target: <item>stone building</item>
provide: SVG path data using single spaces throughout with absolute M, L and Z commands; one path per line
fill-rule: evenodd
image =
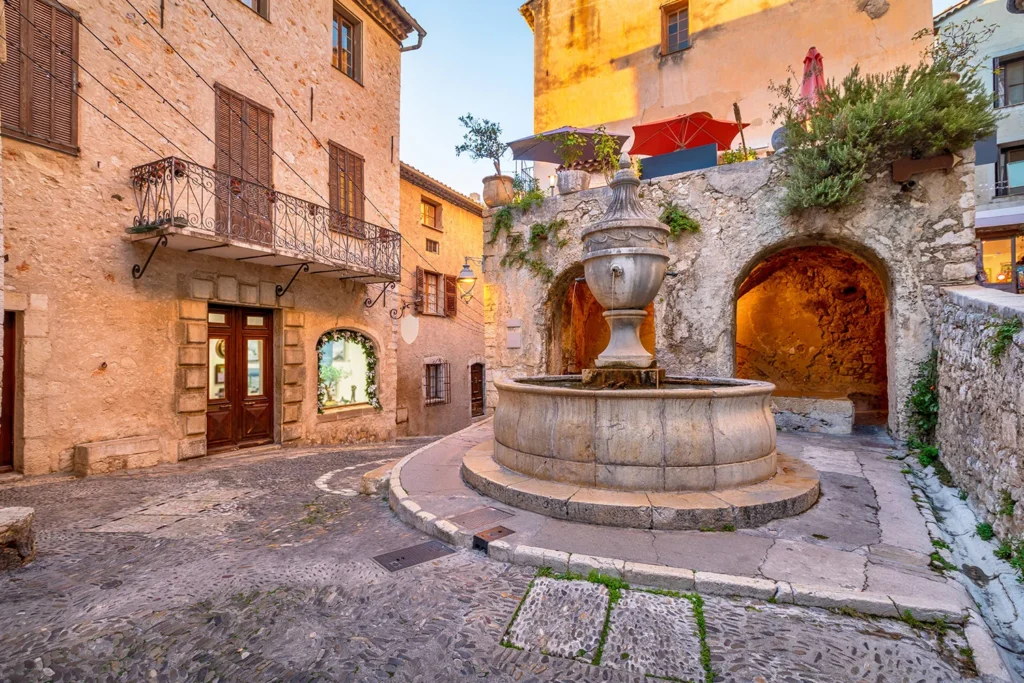
M 397 411 L 399 436 L 447 434 L 462 428 L 486 414 L 484 390 L 485 372 L 483 348 L 483 284 L 458 283 L 458 276 L 467 263 L 479 277 L 483 250 L 483 206 L 476 200 L 467 197 L 403 162 L 401 169 L 401 231 L 409 243 L 403 254 L 402 294 L 403 299 L 398 346 Z
M 701 2 L 650 0 L 529 0 L 520 9 L 534 33 L 534 128 L 537 133 L 565 126 L 590 127 L 605 124 L 610 132 L 632 135 L 631 126 L 706 110 L 717 118 L 733 119 L 733 103 L 739 103 L 744 121 L 751 123 L 745 132 L 748 146 L 766 148 L 776 127 L 771 120 L 771 108 L 777 99 L 766 89 L 770 82 L 786 81 L 788 68 L 802 75 L 802 59 L 813 45 L 824 55 L 826 77 L 842 78 L 856 63 L 869 72 L 883 72 L 901 64 L 918 62 L 923 45 L 910 41 L 916 32 L 932 27 L 932 0 L 731 0 L 727 2 Z M 552 171 L 542 163 L 535 177 L 544 178 Z
M 213 0 L 136 5 L 118 0 L 68 0 L 64 4 L 8 2 L 6 28 L 9 59 L 0 72 L 6 227 L 5 333 L 11 336 L 2 413 L 8 420 L 9 465 L 25 475 L 74 470 L 84 473 L 188 459 L 223 450 L 268 444 L 310 444 L 389 439 L 395 435 L 397 332 L 388 311 L 398 297 L 376 297 L 400 279 L 399 100 L 402 41 L 423 30 L 395 0 L 343 0 L 308 3 L 295 0 Z
M 1014 293 L 1024 293 L 1024 30 L 1024 19 L 1016 5 L 999 0 L 964 0 L 936 17 L 936 27 L 975 22 L 975 27 L 990 27 L 995 29 L 979 47 L 979 54 L 985 61 L 981 66 L 980 78 L 992 94 L 993 105 L 1003 116 L 994 135 L 976 144 L 976 175 L 977 229 L 981 244 L 980 284 Z
M 781 398 L 814 399 L 812 403 L 833 410 L 838 402 L 855 424 L 887 424 L 895 434 L 906 434 L 906 399 L 919 367 L 936 345 L 942 287 L 973 283 L 976 255 L 972 207 L 974 170 L 970 162 L 951 171 L 920 175 L 916 186 L 905 191 L 886 176 L 870 182 L 862 204 L 836 211 L 811 211 L 798 217 L 780 215 L 783 172 L 773 158 L 642 181 L 641 202 L 648 215 L 659 215 L 664 204 L 675 204 L 701 224 L 699 233 L 683 233 L 669 242 L 671 272 L 649 312 L 647 342 L 670 373 L 763 379 L 777 384 Z M 529 255 L 551 270 L 550 280 L 529 270 L 500 265 L 510 246 L 505 238 L 485 246 L 488 380 L 544 374 L 568 374 L 589 366 L 604 344 L 580 344 L 579 339 L 607 333 L 600 306 L 591 297 L 582 276 L 580 231 L 603 215 L 611 195 L 607 187 L 547 199 L 542 206 L 516 218 L 514 230 L 526 235 L 533 225 L 565 220 L 558 237 Z M 492 230 L 493 217 L 485 217 L 485 235 Z

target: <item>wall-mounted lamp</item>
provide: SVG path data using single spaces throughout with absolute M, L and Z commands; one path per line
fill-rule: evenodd
M 463 302 L 468 304 L 473 298 L 472 292 L 475 287 L 477 278 L 470 265 L 470 261 L 479 263 L 483 269 L 483 258 L 476 258 L 467 256 L 463 267 L 457 278 L 457 282 Z

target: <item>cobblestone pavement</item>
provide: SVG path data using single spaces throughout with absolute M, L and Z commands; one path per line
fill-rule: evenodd
M 635 667 L 664 657 L 665 643 L 687 635 L 677 631 L 642 647 L 645 615 L 689 614 L 639 600 L 637 614 L 614 619 L 625 628 L 610 635 L 614 648 L 635 653 L 637 665 L 627 666 L 621 652 L 618 669 L 507 647 L 500 644 L 534 576 L 532 571 L 493 562 L 477 552 L 463 551 L 392 574 L 370 558 L 427 540 L 426 536 L 400 523 L 380 499 L 350 496 L 363 473 L 420 445 L 411 441 L 397 446 L 376 446 L 306 454 L 287 451 L 256 457 L 206 460 L 105 477 L 46 479 L 0 488 L 0 506 L 28 505 L 35 508 L 38 558 L 27 567 L 0 576 L 0 681 L 448 681 L 484 678 L 501 681 L 645 681 Z M 719 681 L 860 681 L 954 680 L 956 647 L 938 648 L 934 635 L 892 622 L 871 622 L 821 611 L 707 598 L 704 608 L 712 663 Z

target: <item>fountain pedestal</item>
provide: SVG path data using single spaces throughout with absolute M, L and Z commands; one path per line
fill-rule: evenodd
M 638 369 L 634 368 L 600 368 L 584 369 L 581 376 L 583 387 L 590 389 L 627 389 L 648 387 L 653 388 L 659 388 L 666 382 L 666 369 L 655 367 Z

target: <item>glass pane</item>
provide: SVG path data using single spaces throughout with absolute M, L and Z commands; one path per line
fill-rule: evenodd
M 335 16 L 333 22 L 332 45 L 332 63 L 335 67 L 339 67 L 339 25 L 337 16 Z
M 1016 237 L 1016 255 L 1017 259 L 1015 267 L 1018 293 L 1024 292 L 1024 237 Z
M 1024 160 L 1007 163 L 1006 167 L 1007 173 L 1008 186 L 1011 188 L 1024 187 Z
M 246 316 L 246 325 L 250 327 L 264 327 L 264 318 L 261 316 Z
M 327 408 L 358 404 L 367 402 L 367 360 L 365 352 L 360 345 L 344 341 L 326 343 L 321 349 L 320 383 L 325 395 L 323 407 Z
M 983 267 L 985 278 L 989 284 L 1012 284 L 1012 268 L 1011 239 L 993 239 L 983 241 L 982 245 L 983 253 Z
M 1024 61 L 1016 61 L 1006 65 L 1006 83 L 1009 85 L 1018 85 L 1024 83 Z
M 208 313 L 208 322 L 218 324 L 226 324 L 226 314 L 222 313 Z
M 259 396 L 264 394 L 263 387 L 264 382 L 263 371 L 263 340 L 247 340 L 247 396 Z
M 225 358 L 226 340 L 222 338 L 209 338 L 209 354 L 208 365 L 209 379 L 208 383 L 209 391 L 209 399 L 226 399 L 226 362 Z
M 1007 97 L 1008 103 L 1012 105 L 1024 103 L 1024 85 L 1014 85 L 1008 87 Z

